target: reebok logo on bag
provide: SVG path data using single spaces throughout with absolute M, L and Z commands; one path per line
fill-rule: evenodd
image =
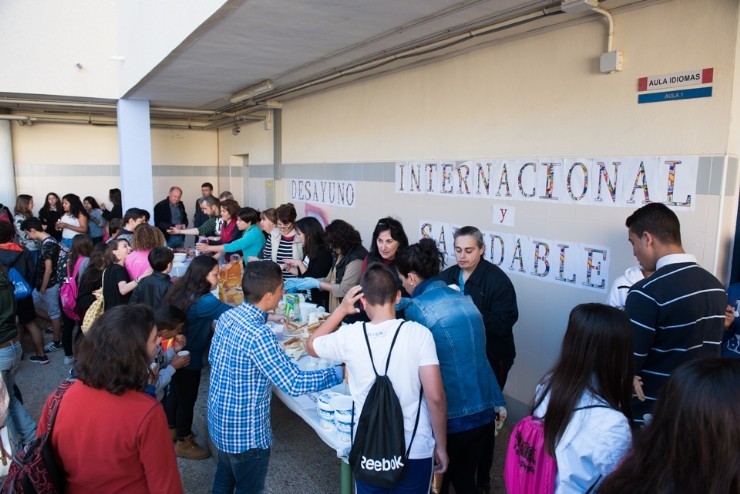
M 357 479 L 366 483 L 386 488 L 392 488 L 402 480 L 405 473 L 408 456 L 418 425 L 422 394 L 424 390 L 420 389 L 419 403 L 416 420 L 410 442 L 407 449 L 405 443 L 404 420 L 401 406 L 392 384 L 387 374 L 392 350 L 404 321 L 398 327 L 393 338 L 389 351 L 384 375 L 378 375 L 373 359 L 372 352 L 364 322 L 363 331 L 371 362 L 376 378 L 369 391 L 359 419 L 349 457 L 349 463 Z M 353 424 L 354 422 L 354 404 L 353 406 Z

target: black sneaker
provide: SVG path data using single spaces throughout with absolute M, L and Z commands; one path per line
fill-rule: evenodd
M 45 365 L 49 363 L 49 359 L 46 355 L 40 356 L 39 356 L 34 355 L 29 358 L 30 362 L 33 362 L 38 364 Z

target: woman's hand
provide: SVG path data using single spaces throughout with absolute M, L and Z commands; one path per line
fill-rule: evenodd
M 200 252 L 204 252 L 208 253 L 209 252 L 213 252 L 215 249 L 211 246 L 205 243 L 196 243 L 195 246 L 196 250 Z

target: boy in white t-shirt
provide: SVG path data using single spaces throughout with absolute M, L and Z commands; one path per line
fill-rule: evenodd
M 433 337 L 426 327 L 410 321 L 404 324 L 395 343 L 387 372 L 403 410 L 406 444 L 410 442 L 419 403 L 419 392 L 422 385 L 424 398 L 419 411 L 419 423 L 412 445 L 405 475 L 401 483 L 391 490 L 357 481 L 357 494 L 392 492 L 408 494 L 428 494 L 433 473 L 443 473 L 449 464 L 446 450 L 446 400 Z M 355 416 L 359 418 L 367 395 L 375 379 L 370 356 L 364 340 L 362 322 L 346 325 L 335 331 L 345 317 L 358 312 L 354 304 L 359 300 L 370 319 L 366 326 L 374 361 L 381 364 L 377 371 L 382 374 L 394 334 L 403 321 L 395 317 L 395 307 L 400 298 L 394 275 L 388 267 L 378 263 L 370 266 L 361 279 L 360 285 L 350 289 L 340 305 L 308 340 L 307 352 L 314 357 L 343 361 L 346 365 L 350 392 L 355 403 Z

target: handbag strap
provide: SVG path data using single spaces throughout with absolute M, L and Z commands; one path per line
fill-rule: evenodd
M 72 386 L 73 382 L 67 380 L 60 384 L 53 394 L 49 406 L 49 410 L 47 416 L 47 433 L 50 437 L 58 410 L 62 399 L 67 390 Z

